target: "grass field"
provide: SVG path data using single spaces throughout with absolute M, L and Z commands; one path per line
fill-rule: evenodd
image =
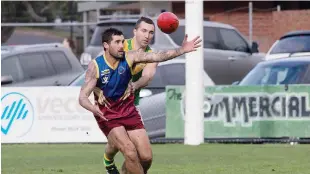
M 292 146 L 288 145 L 254 145 L 208 144 L 197 146 L 185 146 L 181 144 L 170 144 L 168 145 L 153 145 L 154 161 L 151 169 L 149 173 L 153 174 L 157 173 L 178 174 L 184 173 L 189 174 L 280 174 L 310 174 L 310 145 L 296 145 Z M 104 149 L 104 145 L 94 144 L 96 145 L 86 144 L 63 144 L 59 145 L 35 144 L 29 144 L 25 145 L 2 145 L 2 174 L 50 174 L 54 173 L 77 174 L 105 174 L 104 167 L 102 163 L 102 156 Z M 119 169 L 123 160 L 122 155 L 118 154 L 116 160 Z

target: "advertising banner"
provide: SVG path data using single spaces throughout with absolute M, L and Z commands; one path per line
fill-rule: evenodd
M 204 95 L 204 132 L 205 138 L 234 138 L 287 137 L 310 137 L 310 86 L 301 86 L 295 85 L 293 86 L 223 86 L 206 87 Z M 185 98 L 184 87 L 170 86 L 166 88 L 166 138 L 184 138 Z
M 95 119 L 92 113 L 83 108 L 79 104 L 78 99 L 80 87 L 3 87 L 1 97 L 2 112 L 1 121 L 1 143 L 59 143 L 82 142 L 106 142 L 106 138 L 98 127 Z M 93 96 L 91 100 L 93 101 Z

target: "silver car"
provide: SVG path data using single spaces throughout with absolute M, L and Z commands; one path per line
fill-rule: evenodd
M 50 44 L 38 44 L 30 45 L 8 46 L 1 46 L 1 85 L 6 87 L 19 86 L 67 86 L 71 81 L 84 72 L 84 70 L 77 58 L 71 51 L 60 44 L 56 43 Z
M 207 73 L 217 85 L 230 84 L 235 81 L 240 80 L 259 62 L 263 61 L 264 54 L 258 53 L 258 44 L 254 42 L 250 44 L 242 34 L 235 28 L 230 25 L 214 22 L 204 21 L 203 26 L 204 24 L 204 68 Z M 106 20 L 99 23 L 95 29 L 89 45 L 81 56 L 80 59 L 81 64 L 86 68 L 91 59 L 95 58 L 103 50 L 101 40 L 101 33 L 108 28 L 113 27 L 122 30 L 126 39 L 133 37 L 133 31 L 137 19 L 124 19 L 120 20 L 114 19 L 116 20 Z M 185 32 L 185 20 L 181 19 L 177 31 L 169 35 L 162 32 L 156 27 L 155 32 L 155 36 L 150 46 L 153 50 L 168 49 L 172 49 L 180 46 L 183 40 Z M 184 55 L 179 57 L 184 59 Z M 155 19 L 153 23 L 157 23 Z

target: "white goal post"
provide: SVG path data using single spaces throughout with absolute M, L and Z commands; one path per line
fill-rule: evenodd
M 185 97 L 186 95 L 185 122 L 184 143 L 188 145 L 198 145 L 204 142 L 204 130 L 203 107 L 203 96 L 204 92 L 203 75 L 203 41 L 202 45 L 197 51 L 186 54 L 186 74 Z M 185 6 L 185 13 L 186 27 L 185 31 L 188 35 L 188 41 L 199 35 L 203 40 L 203 0 L 187 0 Z

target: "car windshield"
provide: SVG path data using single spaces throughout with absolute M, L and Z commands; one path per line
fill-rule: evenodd
M 179 26 L 177 30 L 174 32 L 170 34 L 170 36 L 174 42 L 178 45 L 182 45 L 182 44 L 184 37 L 185 30 L 185 26 Z M 210 40 L 214 40 L 212 41 L 216 42 L 216 30 L 212 30 L 212 28 L 210 27 L 204 27 L 204 34 L 205 32 L 204 41 L 204 46 L 207 47 L 209 46 L 206 46 L 210 44 Z M 209 33 L 213 36 L 210 36 L 209 38 L 205 35 L 208 33 Z M 208 30 L 211 30 L 207 32 L 206 30 L 210 29 Z
M 218 36 L 218 32 L 221 32 L 227 34 L 233 39 L 230 40 L 234 42 L 232 43 L 239 43 L 240 41 L 240 37 L 235 37 L 236 35 L 236 33 L 231 33 L 231 31 L 235 32 L 234 31 L 230 29 L 223 29 L 215 27 L 204 26 L 203 33 L 204 33 L 204 37 L 203 42 L 204 48 L 217 49 L 222 49 L 222 44 L 221 46 L 220 41 Z M 174 32 L 170 34 L 170 36 L 174 42 L 178 45 L 182 45 L 182 44 L 184 37 L 185 30 L 185 26 L 179 26 L 177 30 Z M 244 43 L 245 43 L 243 39 L 241 42 Z M 230 43 L 229 45 L 235 45 Z
M 305 35 L 303 36 L 297 36 L 285 38 L 280 40 L 274 47 L 271 51 L 270 54 L 289 53 L 308 52 L 310 52 L 310 35 Z
M 102 40 L 101 36 L 103 32 L 107 29 L 112 27 L 120 30 L 123 32 L 125 39 L 128 39 L 133 37 L 133 32 L 135 25 L 135 23 L 105 23 L 101 25 L 99 25 L 96 27 L 93 35 L 90 42 L 90 45 L 95 46 L 100 46 L 102 45 L 101 40 Z M 153 41 L 150 43 L 153 44 L 154 42 L 154 38 Z
M 310 64 L 310 62 L 308 61 L 301 61 L 297 62 L 293 61 L 289 61 L 287 62 L 276 63 L 270 64 L 271 63 L 265 64 L 260 64 L 255 67 L 240 83 L 239 85 L 271 85 L 292 84 L 298 84 L 305 73 Z

